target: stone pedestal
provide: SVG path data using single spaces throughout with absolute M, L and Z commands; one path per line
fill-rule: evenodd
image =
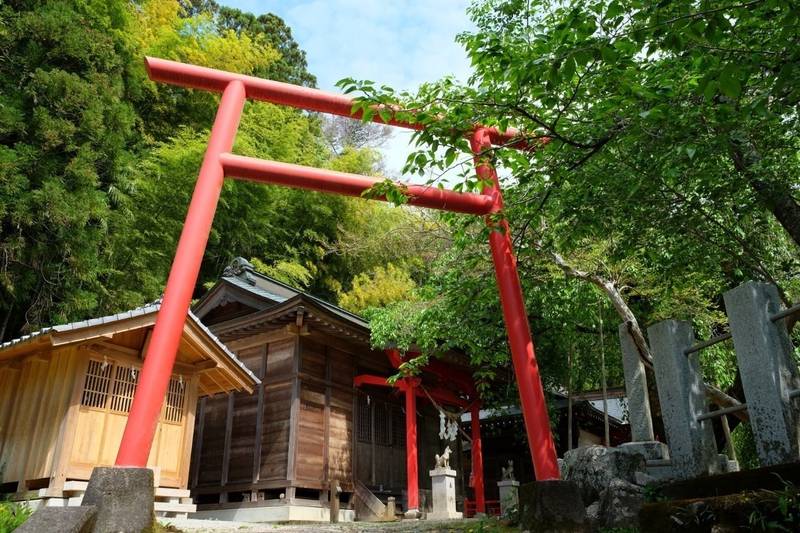
M 456 511 L 455 484 L 456 471 L 449 468 L 437 468 L 429 472 L 432 480 L 433 511 L 427 515 L 427 520 L 439 520 L 458 519 L 462 518 L 462 513 Z
M 504 480 L 498 482 L 500 504 L 501 514 L 506 514 L 508 508 L 517 507 L 519 502 L 519 497 L 518 493 L 520 482 L 513 480 Z

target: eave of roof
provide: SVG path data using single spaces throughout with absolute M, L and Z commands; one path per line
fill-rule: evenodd
M 328 307 L 320 304 L 320 299 L 310 298 L 306 293 L 298 293 L 297 295 L 277 305 L 241 317 L 237 317 L 223 322 L 216 323 L 211 326 L 218 335 L 230 342 L 232 336 L 241 335 L 246 330 L 250 335 L 254 329 L 267 327 L 269 329 L 282 326 L 281 322 L 286 323 L 294 322 L 296 314 L 301 311 L 306 315 L 306 320 L 319 321 L 334 334 L 342 333 L 364 344 L 369 344 L 369 329 L 367 324 L 360 324 L 345 320 L 338 315 L 332 315 Z
M 46 345 L 54 345 L 54 336 L 60 333 L 73 332 L 94 327 L 137 318 L 157 313 L 160 309 L 160 301 L 131 310 L 101 317 L 43 328 L 27 335 L 0 344 L 0 355 L 10 349 L 40 342 Z M 188 315 L 193 325 L 197 327 L 208 340 L 210 345 L 217 350 L 233 363 L 241 374 L 251 381 L 253 386 L 260 384 L 260 380 L 206 327 L 195 314 L 189 311 Z

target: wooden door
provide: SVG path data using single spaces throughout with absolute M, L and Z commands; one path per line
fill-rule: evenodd
M 90 359 L 85 376 L 76 423 L 75 439 L 71 452 L 67 478 L 88 479 L 94 466 L 112 466 L 119 447 L 141 368 L 140 365 L 125 363 L 106 358 L 105 360 Z M 186 433 L 186 425 L 190 382 L 180 375 L 174 375 L 170 381 L 147 466 L 160 469 L 160 485 L 177 487 L 181 486 L 188 466 L 186 458 L 186 439 L 192 437 Z

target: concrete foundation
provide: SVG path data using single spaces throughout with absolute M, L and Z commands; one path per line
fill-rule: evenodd
M 326 507 L 296 504 L 268 505 L 258 505 L 252 504 L 223 509 L 203 510 L 190 514 L 190 519 L 205 520 L 218 520 L 242 522 L 330 522 L 330 510 Z M 339 509 L 339 522 L 353 522 L 355 518 L 355 511 L 347 509 Z
M 550 480 L 530 483 L 521 486 L 519 490 L 520 508 L 520 529 L 534 531 L 546 531 L 552 533 L 583 533 L 589 531 L 584 503 L 578 485 L 573 482 L 561 480 Z
M 49 507 L 44 506 L 38 510 L 25 522 L 14 531 L 21 533 L 50 533 L 54 532 L 65 533 L 91 533 L 94 527 L 97 511 L 96 507 L 73 507 L 69 508 Z
M 664 443 L 652 440 L 648 441 L 632 442 L 620 444 L 616 449 L 629 453 L 636 453 L 644 456 L 646 461 L 658 461 L 669 460 L 670 456 L 668 446 Z

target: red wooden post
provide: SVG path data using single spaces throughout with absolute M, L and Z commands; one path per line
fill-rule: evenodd
M 471 435 L 472 441 L 471 450 L 473 485 L 476 503 L 476 513 L 486 513 L 485 502 L 483 467 L 482 446 L 480 428 L 480 421 L 479 417 L 480 409 L 480 404 L 476 400 L 471 406 L 470 410 L 471 414 Z
M 241 81 L 233 80 L 225 87 L 184 225 L 167 283 L 163 300 L 147 352 L 116 460 L 114 465 L 124 467 L 142 467 L 146 466 L 158 420 L 178 348 L 224 179 L 223 170 L 219 160 L 219 154 L 231 151 L 245 101 L 245 87 Z
M 418 464 L 417 445 L 416 397 L 416 386 L 418 383 L 418 378 L 405 378 L 406 449 L 407 455 L 406 465 L 407 471 L 407 514 L 416 514 L 419 510 Z
M 520 283 L 508 223 L 502 217 L 498 222 L 487 217 L 487 223 L 492 230 L 489 239 L 502 308 L 508 336 L 510 349 L 521 401 L 524 422 L 537 480 L 560 479 L 556 453 L 549 425 L 549 418 Z M 501 211 L 504 206 L 496 169 L 480 154 L 492 146 L 490 130 L 480 127 L 474 131 L 470 141 L 475 158 L 476 173 L 481 180 L 490 181 L 493 185 L 485 187 L 483 193 L 494 195 L 496 211 Z

